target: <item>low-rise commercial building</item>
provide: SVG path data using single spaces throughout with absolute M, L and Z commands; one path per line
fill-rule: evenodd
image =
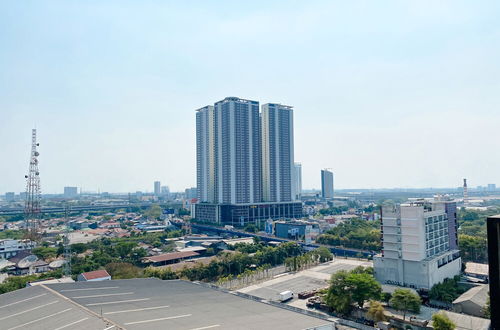
M 311 240 L 320 234 L 319 224 L 314 222 L 298 221 L 288 221 L 290 222 L 283 221 L 275 222 L 275 234 L 277 237 L 297 240 L 300 239 Z

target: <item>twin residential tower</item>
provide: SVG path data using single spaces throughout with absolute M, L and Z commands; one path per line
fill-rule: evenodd
M 295 187 L 297 186 L 295 173 L 293 131 L 293 110 L 290 106 L 268 103 L 259 108 L 259 102 L 232 97 L 228 97 L 212 105 L 206 106 L 196 111 L 197 177 L 198 199 L 194 212 L 197 219 L 210 222 L 244 224 L 268 219 L 301 217 L 302 213 L 301 203 L 296 201 Z

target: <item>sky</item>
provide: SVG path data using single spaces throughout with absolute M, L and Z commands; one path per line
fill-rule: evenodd
M 32 127 L 38 130 L 42 193 L 62 193 L 63 186 L 77 186 L 86 191 L 117 192 L 152 191 L 155 179 L 176 192 L 195 185 L 195 109 L 230 96 L 294 106 L 295 161 L 302 163 L 303 189 L 320 188 L 320 168 L 331 168 L 335 174 L 335 188 L 430 187 L 458 187 L 465 176 L 472 187 L 500 181 L 500 1 L 446 1 L 426 0 L 404 1 L 163 1 L 90 0 L 39 1 L 0 1 L 0 193 L 24 191 L 29 159 Z

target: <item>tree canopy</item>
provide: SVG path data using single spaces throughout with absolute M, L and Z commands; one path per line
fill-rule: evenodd
M 450 320 L 446 314 L 439 312 L 441 313 L 437 313 L 433 314 L 432 319 L 432 325 L 435 330 L 452 330 L 456 328 L 456 325 Z
M 403 319 L 405 319 L 406 313 L 407 311 L 418 313 L 420 312 L 421 302 L 421 298 L 419 296 L 408 289 L 396 289 L 392 295 L 390 301 L 390 305 L 397 310 L 403 311 Z
M 319 236 L 316 241 L 321 244 L 326 244 L 336 246 L 342 246 L 350 248 L 378 251 L 381 249 L 380 232 L 380 223 L 373 221 L 369 221 L 358 219 L 354 219 L 342 223 Z
M 368 317 L 372 319 L 373 321 L 377 323 L 377 322 L 386 321 L 385 310 L 381 302 L 373 300 L 372 301 L 371 299 L 369 308 L 367 313 Z
M 381 286 L 374 278 L 370 269 L 363 271 L 357 268 L 349 272 L 345 271 L 340 271 L 332 275 L 325 300 L 326 304 L 334 310 L 342 314 L 348 314 L 352 308 L 352 304 L 355 303 L 360 307 L 362 307 L 366 301 L 380 299 L 381 293 Z

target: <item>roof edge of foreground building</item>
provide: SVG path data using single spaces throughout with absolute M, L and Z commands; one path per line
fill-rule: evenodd
M 104 329 L 110 326 L 123 329 L 151 329 L 166 328 L 174 330 L 197 329 L 239 329 L 258 328 L 262 330 L 271 329 L 308 329 L 318 327 L 322 329 L 335 329 L 335 324 L 332 320 L 313 312 L 304 311 L 298 312 L 291 308 L 243 294 L 231 293 L 204 283 L 175 280 L 162 280 L 154 278 L 135 279 L 88 282 L 62 283 L 42 285 L 23 289 L 2 295 L 2 302 L 0 306 L 0 318 L 5 329 L 38 329 L 43 328 Z M 10 316 L 23 311 L 15 317 Z

